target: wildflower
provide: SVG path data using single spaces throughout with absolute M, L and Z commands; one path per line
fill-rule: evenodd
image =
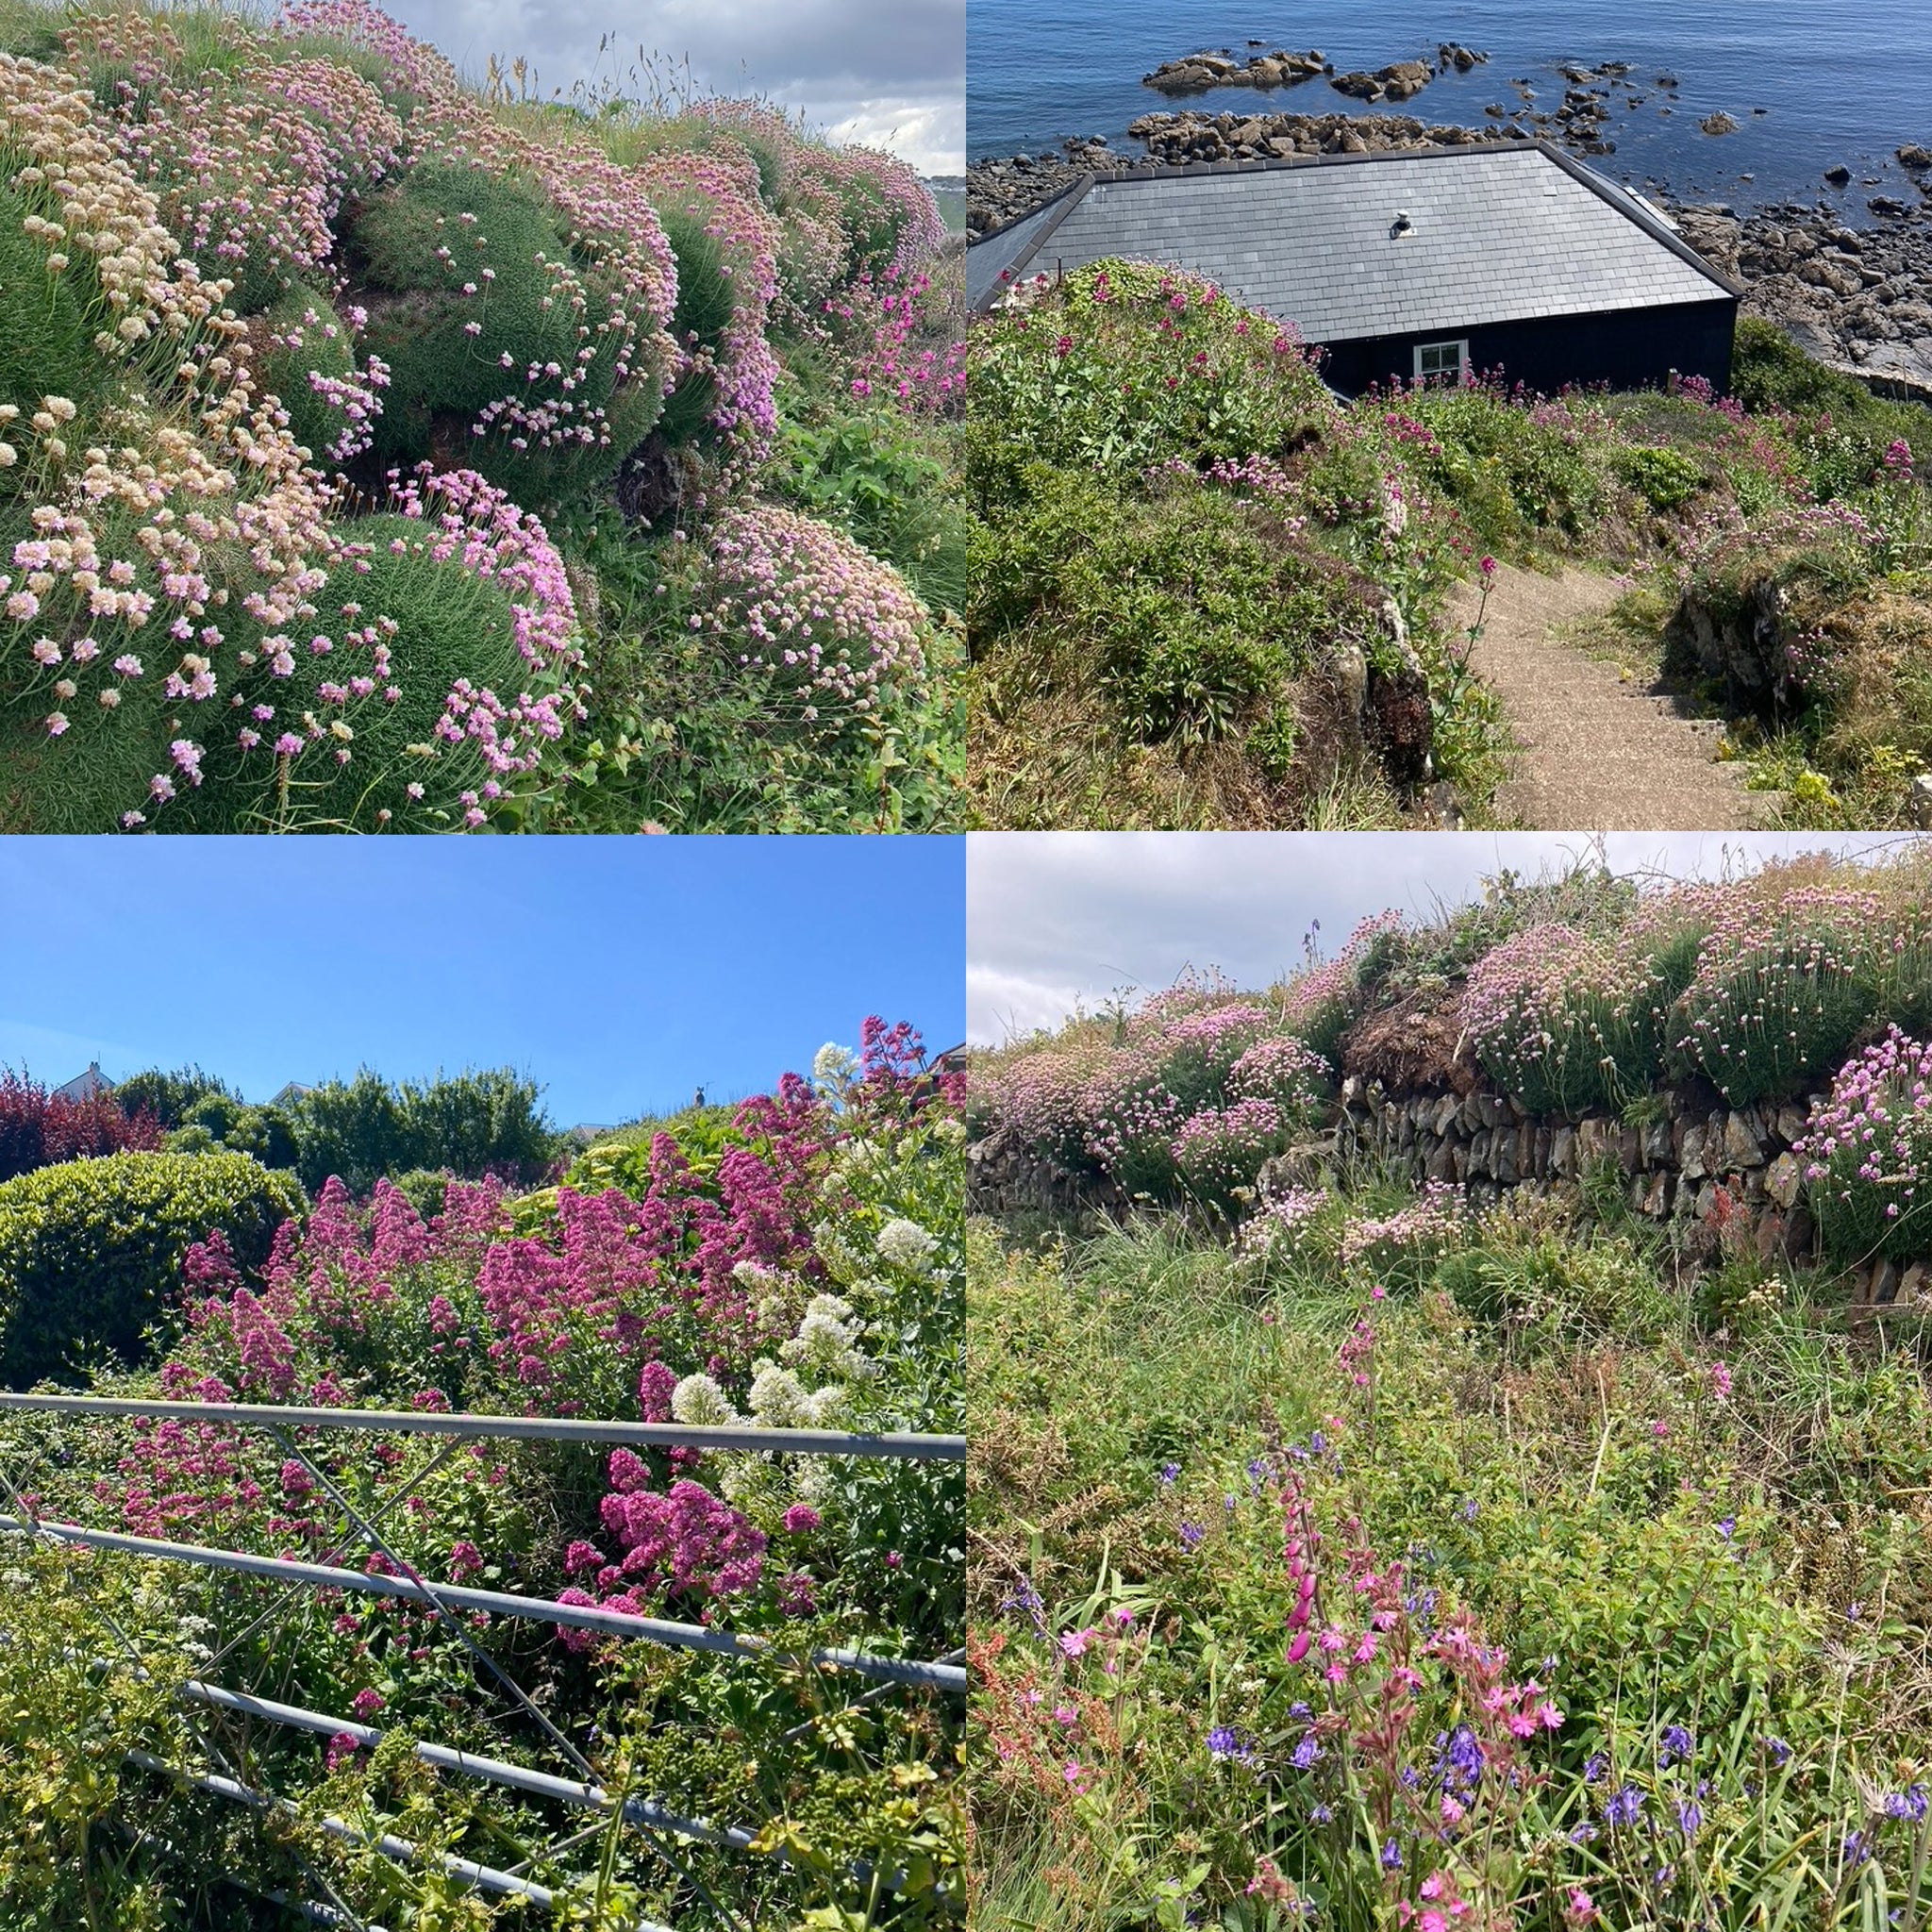
M 898 1218 L 886 1223 L 877 1235 L 875 1245 L 880 1257 L 889 1263 L 910 1268 L 921 1268 L 939 1246 L 938 1239 L 911 1220 Z
M 1210 1757 L 1218 1760 L 1252 1761 L 1254 1754 L 1251 1746 L 1244 1742 L 1232 1727 L 1218 1724 L 1208 1732 L 1205 1741 Z
M 1604 1805 L 1601 1814 L 1606 1824 L 1615 1826 L 1633 1824 L 1641 1814 L 1643 1807 L 1643 1794 L 1635 1788 L 1627 1785 L 1619 1789 Z
M 1684 1725 L 1673 1724 L 1665 1726 L 1659 1734 L 1659 1764 L 1666 1767 L 1676 1761 L 1690 1759 L 1693 1750 L 1693 1741 L 1690 1732 Z

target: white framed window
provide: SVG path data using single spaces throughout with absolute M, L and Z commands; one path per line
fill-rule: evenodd
M 1469 369 L 1469 346 L 1467 339 L 1420 343 L 1414 349 L 1414 375 L 1420 379 L 1461 382 Z

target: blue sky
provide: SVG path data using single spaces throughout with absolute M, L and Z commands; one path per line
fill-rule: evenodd
M 259 1101 L 291 1079 L 309 1083 L 368 1064 L 394 1079 L 507 1063 L 541 1080 L 553 1122 L 611 1124 L 686 1102 L 700 1082 L 714 1100 L 762 1090 L 829 1040 L 852 1045 L 866 1013 L 914 1022 L 936 1050 L 963 1037 L 963 841 L 953 838 L 378 840 L 0 840 L 0 1062 L 58 1085 L 97 1058 L 111 1079 L 148 1066 L 197 1062 Z

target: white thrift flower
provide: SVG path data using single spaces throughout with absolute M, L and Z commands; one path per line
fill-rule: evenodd
M 876 1248 L 881 1258 L 890 1263 L 920 1270 L 939 1245 L 936 1238 L 916 1223 L 905 1218 L 896 1218 L 885 1224 L 876 1237 Z
M 686 1376 L 675 1387 L 671 1402 L 672 1413 L 675 1422 L 693 1426 L 725 1426 L 740 1424 L 742 1420 L 717 1382 L 702 1373 Z

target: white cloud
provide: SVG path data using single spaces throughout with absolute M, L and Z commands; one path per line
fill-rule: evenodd
M 1074 1010 L 1081 996 L 1073 985 L 1045 983 L 1024 974 L 969 962 L 966 976 L 967 1039 L 974 1044 L 997 1044 L 1040 1029 L 1055 1027 Z
M 613 20 L 562 0 L 386 0 L 389 8 L 411 32 L 432 42 L 473 81 L 482 77 L 493 54 L 508 64 L 521 56 L 535 71 L 535 92 L 569 95 L 575 86 L 615 81 L 621 92 L 649 97 L 652 75 L 706 92 L 762 95 L 791 110 L 802 110 L 808 125 L 895 152 L 924 173 L 958 173 L 965 166 L 965 0 L 643 0 Z
M 1485 877 L 1506 869 L 1528 875 L 1568 865 L 1593 848 L 1587 834 L 1391 833 L 1137 833 L 974 834 L 967 841 L 969 1032 L 975 1043 L 994 1043 L 1016 1030 L 1055 1024 L 1083 1004 L 1090 1010 L 1124 987 L 1147 990 L 1170 984 L 1185 967 L 1220 968 L 1241 984 L 1264 985 L 1299 964 L 1309 934 L 1330 955 L 1357 921 L 1391 907 L 1417 915 L 1470 898 Z M 1601 847 L 1613 871 L 1675 876 L 1722 876 L 1806 850 L 1892 850 L 1905 841 L 1897 835 L 1661 833 L 1604 835 Z

